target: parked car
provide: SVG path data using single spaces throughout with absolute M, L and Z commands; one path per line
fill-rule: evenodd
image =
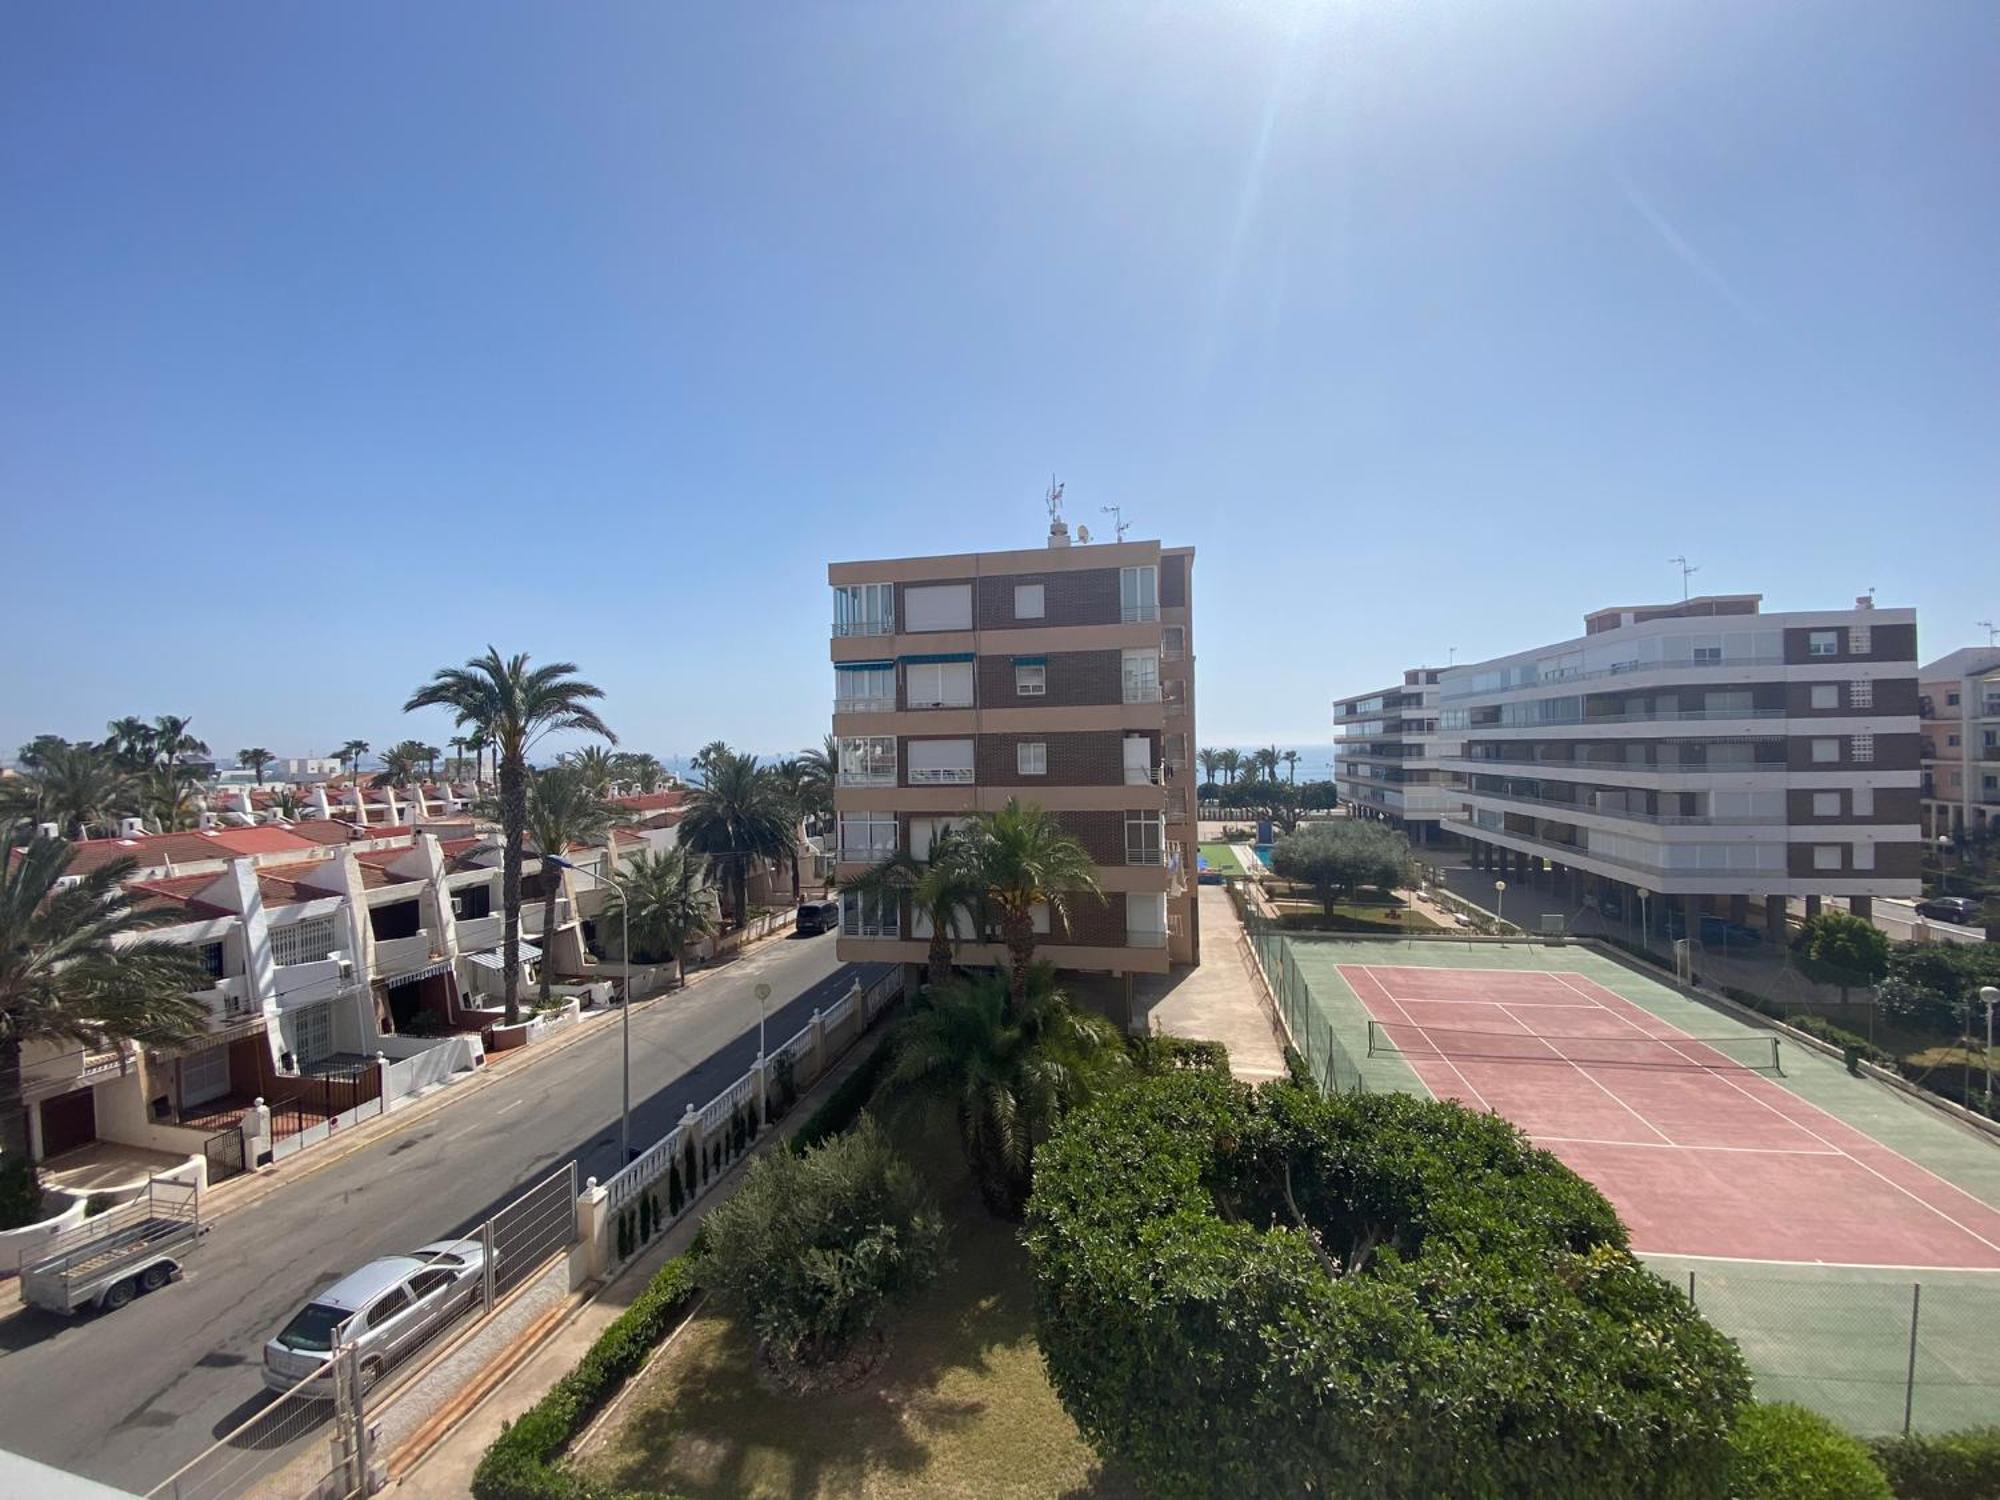
M 311 1298 L 265 1346 L 263 1379 L 267 1389 L 286 1393 L 318 1374 L 306 1394 L 331 1397 L 330 1358 L 337 1349 L 358 1348 L 362 1389 L 372 1388 L 389 1368 L 413 1351 L 461 1313 L 479 1302 L 483 1287 L 483 1245 L 476 1239 L 432 1243 L 408 1255 L 375 1259 Z
M 1915 910 L 1918 915 L 1927 919 L 1960 924 L 1976 924 L 1981 917 L 1982 905 L 1979 901 L 1966 897 L 1943 896 L 1930 898 L 1916 903 Z
M 803 902 L 796 910 L 795 930 L 800 935 L 814 935 L 838 929 L 840 921 L 840 905 L 836 899 Z

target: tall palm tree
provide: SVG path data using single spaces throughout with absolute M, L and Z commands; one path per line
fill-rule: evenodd
M 703 785 L 691 791 L 679 832 L 682 843 L 709 856 L 728 875 L 736 920 L 740 926 L 748 922 L 747 888 L 750 865 L 756 859 L 796 859 L 797 824 L 794 813 L 775 780 L 754 756 L 724 749 L 710 758 Z
M 237 754 L 237 762 L 240 767 L 254 770 L 257 784 L 263 784 L 263 768 L 273 760 L 272 752 L 263 747 L 252 747 L 239 750 Z
M 22 1099 L 21 1055 L 30 1041 L 68 1042 L 96 1048 L 120 1040 L 171 1047 L 203 1031 L 207 1015 L 194 993 L 210 984 L 194 949 L 143 937 L 147 931 L 175 918 L 169 910 L 141 911 L 123 885 L 136 868 L 132 861 L 112 861 L 63 886 L 73 851 L 60 840 L 37 839 L 0 874 L 0 1154 L 26 1156 L 28 1148 Z
M 1229 784 L 1234 785 L 1242 765 L 1243 757 L 1239 751 L 1233 748 L 1228 748 L 1218 752 L 1217 763 L 1224 774 Z
M 457 727 L 475 726 L 493 744 L 497 764 L 501 819 L 505 840 L 503 863 L 504 946 L 502 974 L 507 1024 L 519 1018 L 519 925 L 522 855 L 528 803 L 528 750 L 548 732 L 573 729 L 594 733 L 616 744 L 616 737 L 589 704 L 603 697 L 602 689 L 575 676 L 576 665 L 563 661 L 532 669 L 525 653 L 503 658 L 493 647 L 461 667 L 440 669 L 429 683 L 415 691 L 403 706 L 407 713 L 425 707 L 445 707 L 455 714 Z
M 612 757 L 617 778 L 630 783 L 641 794 L 657 791 L 667 778 L 665 768 L 656 755 L 646 752 L 622 752 Z
M 1076 1008 L 1054 984 L 1049 968 L 1038 965 L 1024 995 L 1012 998 L 1007 981 L 991 975 L 958 978 L 931 990 L 899 1025 L 885 1085 L 892 1098 L 944 1106 L 954 1114 L 963 1149 L 986 1204 L 994 1214 L 1017 1219 L 1028 1197 L 1033 1150 L 1050 1136 L 1063 1113 L 1081 1103 L 1126 1065 L 1126 1055 L 1115 1027 L 1101 1017 Z
M 1010 799 L 1002 809 L 978 814 L 961 832 L 989 910 L 996 916 L 1012 965 L 1010 988 L 1017 1004 L 1025 1004 L 1036 944 L 1034 909 L 1045 906 L 1052 920 L 1069 926 L 1071 900 L 1085 894 L 1104 901 L 1093 858 L 1056 818 L 1038 805 Z
M 631 934 L 633 953 L 626 955 L 628 963 L 639 953 L 656 957 L 671 953 L 674 959 L 676 985 L 685 983 L 685 947 L 717 931 L 719 914 L 711 884 L 707 857 L 679 845 L 665 850 L 637 855 L 622 871 L 619 879 L 631 901 L 628 910 L 625 896 L 614 890 L 605 909 L 605 921 L 616 922 L 623 916 Z
M 809 796 L 808 779 L 801 760 L 797 758 L 784 758 L 773 763 L 769 773 L 789 806 L 795 825 L 792 851 L 789 859 L 793 902 L 796 906 L 802 898 L 802 882 L 800 864 L 806 822 L 809 815 Z
M 923 914 L 930 928 L 926 979 L 934 988 L 950 981 L 961 915 L 968 919 L 972 932 L 978 932 L 985 887 L 971 855 L 972 845 L 948 830 L 934 837 L 928 861 L 919 861 L 907 851 L 896 851 L 861 875 L 842 882 L 842 888 L 879 899 L 900 900 L 907 893 L 913 912 Z
M 369 753 L 372 747 L 366 740 L 356 738 L 346 741 L 337 753 L 335 758 L 348 761 L 350 778 L 358 785 L 359 769 L 360 760 Z
M 485 752 L 493 746 L 491 736 L 474 726 L 467 737 L 468 745 L 474 756 L 473 777 L 475 784 L 485 780 Z
M 1261 769 L 1263 779 L 1276 780 L 1281 758 L 1280 752 L 1274 744 L 1254 752 L 1253 758 Z
M 143 792 L 140 781 L 93 745 L 65 745 L 43 747 L 23 779 L 27 784 L 24 803 L 31 799 L 35 821 L 55 823 L 65 837 L 88 838 L 93 832 L 112 833 L 119 817 L 139 811 Z
M 691 766 L 706 780 L 715 768 L 727 758 L 734 754 L 726 742 L 718 739 L 708 743 L 692 758 Z
M 163 769 L 173 767 L 182 757 L 190 755 L 207 755 L 209 747 L 190 732 L 191 720 L 185 716 L 165 715 L 156 717 L 154 724 L 153 750 L 158 766 Z
M 588 784 L 600 795 L 608 793 L 618 771 L 615 754 L 604 746 L 593 745 L 561 756 L 563 762 L 578 769 Z
M 441 748 L 435 745 L 425 744 L 421 747 L 426 768 L 426 781 L 435 783 L 437 776 L 437 763 L 443 752 Z
M 563 857 L 572 845 L 595 843 L 607 839 L 615 825 L 623 821 L 622 810 L 607 801 L 580 766 L 560 765 L 536 773 L 530 782 L 526 819 L 527 836 L 539 853 Z M 558 903 L 556 887 L 545 892 L 538 998 L 546 1005 L 551 996 L 551 972 Z
M 126 771 L 137 771 L 152 764 L 156 731 L 139 716 L 126 716 L 107 723 L 108 738 L 105 747 Z
M 798 758 L 801 771 L 801 786 L 808 813 L 823 820 L 833 815 L 833 795 L 837 780 L 839 758 L 838 743 L 834 735 L 826 734 L 818 746 L 803 750 Z
M 161 833 L 191 830 L 198 826 L 200 810 L 195 799 L 193 778 L 185 767 L 174 765 L 155 768 L 138 779 L 140 804 L 149 823 Z
M 406 788 L 415 780 L 424 757 L 425 746 L 416 740 L 405 740 L 390 747 L 381 756 L 382 769 L 372 779 L 372 786 Z
M 1296 770 L 1300 757 L 1299 752 L 1295 749 L 1286 749 L 1281 757 L 1287 768 L 1287 780 L 1296 785 Z
M 466 770 L 466 753 L 470 747 L 470 740 L 464 736 L 453 736 L 448 739 L 448 746 L 456 753 L 447 764 L 447 774 L 455 779 L 464 779 Z
M 1212 748 L 1202 748 L 1197 753 L 1197 760 L 1202 770 L 1204 781 L 1212 784 L 1215 780 L 1217 772 L 1222 763 L 1222 753 Z

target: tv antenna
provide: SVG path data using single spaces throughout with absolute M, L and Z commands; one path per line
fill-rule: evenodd
M 1052 473 L 1049 489 L 1045 497 L 1045 502 L 1052 523 L 1060 522 L 1064 489 L 1064 485 L 1058 482 Z
M 1122 542 L 1130 525 L 1122 520 L 1122 507 L 1115 505 L 1100 506 L 1101 512 L 1112 515 L 1114 522 L 1115 541 Z
M 1680 567 L 1683 579 L 1683 599 L 1685 603 L 1690 595 L 1690 589 L 1689 580 L 1692 574 L 1699 571 L 1699 566 L 1690 564 L 1685 555 L 1668 558 L 1669 563 Z
M 1987 631 L 1989 638 L 1989 649 L 2000 641 L 2000 627 L 1996 627 L 1995 623 L 1990 620 L 1983 620 L 1976 623 L 1978 627 L 1983 628 Z
M 1456 646 L 1452 646 L 1448 648 L 1448 669 L 1455 665 Z

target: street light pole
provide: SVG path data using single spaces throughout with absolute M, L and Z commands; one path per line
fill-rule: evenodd
M 2000 989 L 1993 986 L 1982 986 L 1979 991 L 1979 997 L 1984 1005 L 1986 1013 L 1986 1053 L 1985 1057 L 1986 1073 L 1985 1109 L 1988 1116 L 1993 1117 L 1993 1090 L 1994 1070 L 1993 1051 L 1995 1005 L 2000 1003 Z
M 1507 885 L 1504 879 L 1494 881 L 1494 887 L 1496 894 L 1496 918 L 1504 927 L 1504 895 Z
M 624 886 L 613 878 L 594 870 L 586 870 L 560 857 L 543 855 L 543 864 L 589 876 L 612 889 L 619 895 L 621 908 L 621 957 L 624 968 L 621 989 L 621 1119 L 620 1128 L 621 1168 L 632 1160 L 631 1141 L 631 1119 L 630 994 L 632 954 L 629 939 L 629 903 Z M 607 849 L 607 858 L 612 857 L 613 851 Z

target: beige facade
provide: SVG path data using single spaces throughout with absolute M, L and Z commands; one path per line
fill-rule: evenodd
M 1059 968 L 1127 976 L 1200 961 L 1192 875 L 1196 867 L 1192 766 L 1195 716 L 1191 595 L 1193 551 L 1151 541 L 1071 546 L 1061 533 L 1044 549 L 833 563 L 833 732 L 841 750 L 833 844 L 836 877 L 853 877 L 898 850 L 923 859 L 933 837 L 956 820 L 1018 800 L 1047 808 L 1091 851 L 1105 898 L 1073 901 L 1068 923 L 1050 920 L 1040 953 Z M 920 914 L 872 903 L 844 894 L 839 951 L 843 960 L 921 962 L 929 945 Z M 992 943 L 965 941 L 957 949 L 967 964 L 999 963 L 1003 955 Z

